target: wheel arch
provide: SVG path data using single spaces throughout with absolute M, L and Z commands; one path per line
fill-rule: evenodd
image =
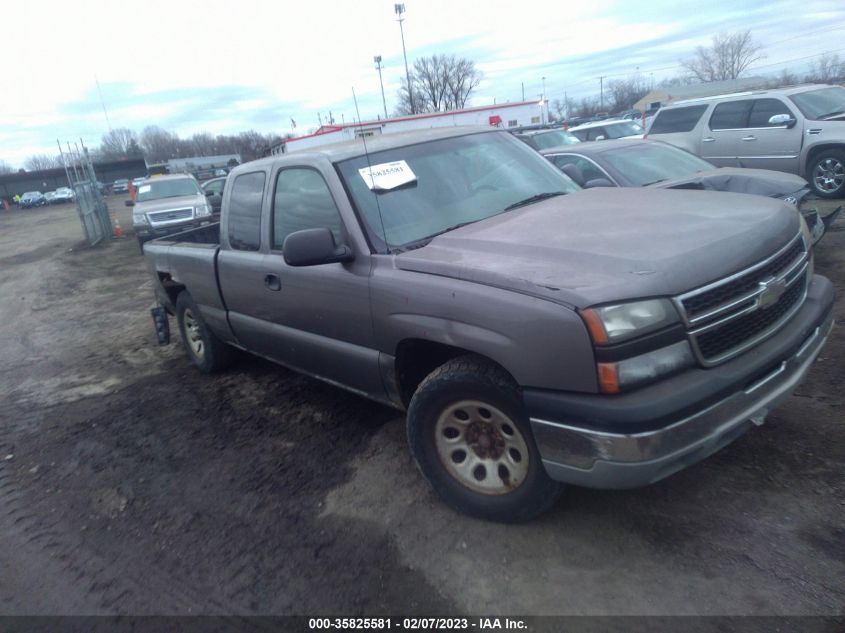
M 809 181 L 810 171 L 810 166 L 819 153 L 831 150 L 837 150 L 845 152 L 845 143 L 839 142 L 824 142 L 813 146 L 808 149 L 806 157 L 801 166 L 802 173 L 800 175 Z
M 405 338 L 396 345 L 394 363 L 396 389 L 403 405 L 407 408 L 414 393 L 419 385 L 434 369 L 455 358 L 470 355 L 490 363 L 503 371 L 518 387 L 518 383 L 511 373 L 499 362 L 487 355 L 464 347 L 421 338 Z

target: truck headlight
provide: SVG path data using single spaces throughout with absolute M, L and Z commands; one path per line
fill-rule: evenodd
M 134 225 L 147 225 L 148 221 L 146 215 L 142 213 L 138 214 L 133 213 L 132 218 Z
M 685 340 L 653 351 L 620 361 L 612 363 L 598 363 L 599 386 L 602 393 L 614 394 L 627 389 L 646 383 L 654 381 L 661 377 L 692 366 L 695 361 L 689 343 Z
M 654 299 L 614 305 L 597 307 L 581 311 L 582 317 L 586 323 L 593 342 L 599 345 L 612 344 L 633 338 L 665 327 L 679 321 L 679 316 L 673 304 L 668 299 Z
M 196 217 L 204 217 L 209 216 L 213 213 L 211 208 L 208 204 L 204 204 L 196 207 Z

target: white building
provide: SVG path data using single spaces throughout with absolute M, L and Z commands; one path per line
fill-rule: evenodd
M 337 125 L 324 125 L 313 134 L 287 139 L 271 148 L 271 154 L 280 154 L 358 138 L 428 128 L 452 126 L 485 125 L 507 129 L 517 127 L 545 123 L 549 121 L 547 101 L 527 101 L 529 102 L 507 103 L 476 107 L 446 112 L 431 113 Z

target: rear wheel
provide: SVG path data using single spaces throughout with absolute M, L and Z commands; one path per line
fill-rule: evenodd
M 186 290 L 179 294 L 176 304 L 177 318 L 182 339 L 189 356 L 196 367 L 203 373 L 213 373 L 224 370 L 231 364 L 235 356 L 235 350 L 222 341 L 209 330 L 191 296 Z
M 421 471 L 444 501 L 455 509 L 483 519 L 506 522 L 526 521 L 549 508 L 559 493 L 560 485 L 550 479 L 543 468 L 518 389 L 511 377 L 497 366 L 479 357 L 466 356 L 449 361 L 432 372 L 419 386 L 410 403 L 407 419 L 409 443 Z
M 808 167 L 808 179 L 817 195 L 824 198 L 837 198 L 845 195 L 845 150 L 836 149 L 822 152 L 815 156 Z

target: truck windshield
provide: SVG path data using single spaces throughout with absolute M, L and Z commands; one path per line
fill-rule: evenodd
M 165 198 L 195 195 L 201 193 L 197 182 L 191 178 L 182 178 L 173 180 L 153 180 L 140 185 L 138 189 L 137 202 L 141 202 Z
M 455 137 L 373 153 L 338 163 L 338 169 L 362 218 L 371 241 L 380 252 L 423 244 L 425 240 L 455 227 L 485 219 L 534 200 L 579 190 L 578 186 L 531 148 L 504 131 Z M 387 177 L 382 184 L 370 182 L 361 171 L 386 172 L 398 163 L 403 175 L 398 180 Z M 376 191 L 370 190 L 370 184 L 376 184 Z
M 799 108 L 806 118 L 813 120 L 823 120 L 830 117 L 837 117 L 845 114 L 845 88 L 837 87 L 831 87 L 794 94 L 789 97 Z

